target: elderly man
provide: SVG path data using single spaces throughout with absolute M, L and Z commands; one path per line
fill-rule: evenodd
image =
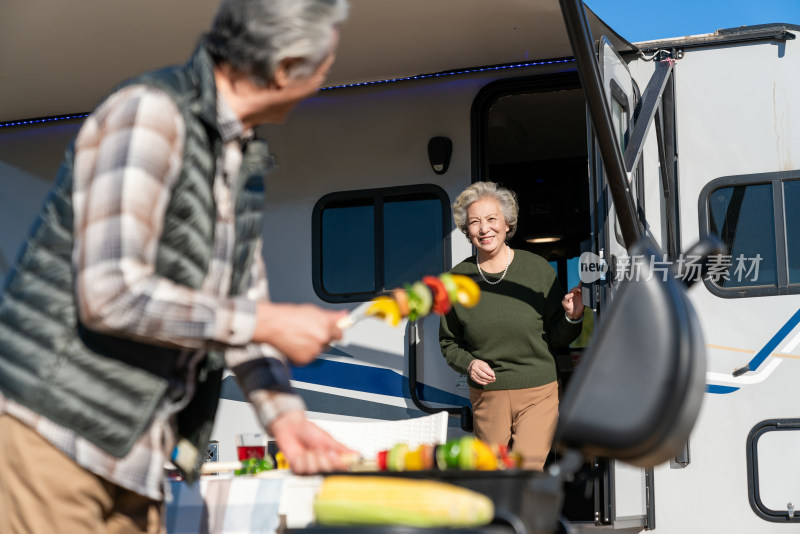
M 336 324 L 343 314 L 308 305 L 274 303 L 268 300 L 261 239 L 263 179 L 271 164 L 266 145 L 252 135 L 255 125 L 282 122 L 295 105 L 319 89 L 332 63 L 338 38 L 338 25 L 346 16 L 346 0 L 224 0 L 208 32 L 187 65 L 139 75 L 116 89 L 91 113 L 67 152 L 53 188 L 0 297 L 0 532 L 158 532 L 162 527 L 164 462 L 172 459 L 190 480 L 195 477 L 210 436 L 224 367 L 231 368 L 265 428 L 273 435 L 295 471 L 305 473 L 342 468 L 340 453 L 346 449 L 306 419 L 302 400 L 291 389 L 285 358 L 296 364 L 306 364 L 342 333 Z

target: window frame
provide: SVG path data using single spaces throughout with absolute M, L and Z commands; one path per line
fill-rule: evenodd
M 442 265 L 445 270 L 451 265 L 450 237 L 453 227 L 449 197 L 444 189 L 437 184 L 420 184 L 333 192 L 325 195 L 315 203 L 312 213 L 312 284 L 315 292 L 323 301 L 333 303 L 345 303 L 367 301 L 391 288 L 385 288 L 384 233 L 384 213 L 383 206 L 386 201 L 396 201 L 397 197 L 413 197 L 407 200 L 438 199 L 442 208 L 441 226 L 442 230 Z M 323 269 L 322 238 L 322 214 L 325 208 L 333 204 L 341 205 L 350 202 L 357 205 L 372 205 L 374 209 L 375 291 L 344 293 L 330 293 L 325 289 L 322 278 Z M 421 198 L 413 198 L 416 194 Z
M 709 207 L 708 203 L 710 195 L 716 190 L 726 187 L 748 185 L 771 184 L 773 211 L 773 224 L 775 243 L 777 285 L 769 285 L 721 288 L 706 278 L 702 279 L 705 286 L 712 294 L 722 298 L 741 298 L 795 294 L 800 294 L 800 283 L 789 283 L 788 249 L 783 184 L 786 182 L 800 180 L 800 170 L 785 171 L 726 176 L 709 181 L 701 190 L 698 201 L 699 227 L 701 234 L 710 234 Z
M 758 458 L 758 440 L 768 432 L 783 431 L 800 431 L 800 419 L 769 419 L 756 424 L 749 433 L 746 444 L 747 475 L 748 481 L 748 497 L 750 505 L 755 514 L 765 521 L 780 523 L 800 523 L 800 514 L 795 514 L 790 518 L 787 510 L 777 510 L 771 509 L 762 501 L 760 484 Z
M 624 154 L 627 147 L 629 145 L 634 122 L 634 114 L 630 108 L 630 104 L 626 92 L 614 78 L 609 79 L 610 94 L 611 98 L 618 104 L 623 111 L 627 123 L 622 137 L 617 139 L 618 145 L 622 154 Z M 634 94 L 638 97 L 638 93 L 634 82 Z M 610 109 L 613 124 L 613 116 L 614 110 Z M 621 133 L 615 129 L 615 134 Z

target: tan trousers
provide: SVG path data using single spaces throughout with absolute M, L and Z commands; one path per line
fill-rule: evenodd
M 84 469 L 53 446 L 32 429 L 8 415 L 0 415 L 0 534 L 44 534 L 69 533 L 94 534 L 163 533 L 167 531 L 161 527 L 162 504 L 110 483 Z
M 473 417 L 475 436 L 489 444 L 512 444 L 512 450 L 523 455 L 523 468 L 541 471 L 549 453 L 558 419 L 558 382 L 553 382 L 539 387 L 523 389 L 486 391 L 470 387 L 470 398 L 473 408 Z

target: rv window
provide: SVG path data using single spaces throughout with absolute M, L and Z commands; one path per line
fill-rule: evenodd
M 788 181 L 784 183 L 784 200 L 786 223 L 785 223 L 788 254 L 789 284 L 800 284 L 800 211 L 795 207 L 800 205 L 800 180 Z
M 800 200 L 800 171 L 781 172 L 718 178 L 706 185 L 700 196 L 700 222 L 701 230 L 718 235 L 726 245 L 728 254 L 711 258 L 709 274 L 704 281 L 709 290 L 718 296 L 729 298 L 800 293 L 800 215 L 793 208 Z
M 436 185 L 416 186 L 334 193 L 323 197 L 316 205 L 313 214 L 313 284 L 319 297 L 330 302 L 349 302 L 368 299 L 381 292 L 419 279 L 424 275 L 441 273 L 449 263 L 449 248 L 446 244 L 450 229 L 449 201 L 445 192 Z
M 712 279 L 719 287 L 729 288 L 770 285 L 777 285 L 774 222 L 771 183 L 764 184 L 739 185 L 717 189 L 710 195 L 709 202 L 711 231 L 719 236 L 725 243 L 729 258 L 721 258 L 717 265 L 727 267 L 718 269 L 712 275 Z
M 800 515 L 796 511 L 799 496 L 797 480 L 800 471 L 800 419 L 774 419 L 761 422 L 754 426 L 747 437 L 747 467 L 749 500 L 752 509 L 758 516 L 767 521 L 779 523 L 800 523 Z
M 387 200 L 384 204 L 384 240 L 383 253 L 385 268 L 385 288 L 401 287 L 405 282 L 417 280 L 428 274 L 438 274 L 444 270 L 443 257 L 442 204 L 438 198 L 426 199 Z
M 626 93 L 614 79 L 610 79 L 611 97 L 611 117 L 614 129 L 617 137 L 621 152 L 624 153 L 628 143 L 630 118 L 629 119 L 628 99 Z
M 374 222 L 374 206 L 354 205 L 331 205 L 322 211 L 321 232 L 322 256 L 322 277 L 326 291 L 332 294 L 373 292 L 375 287 Z M 348 251 L 344 255 L 341 251 Z

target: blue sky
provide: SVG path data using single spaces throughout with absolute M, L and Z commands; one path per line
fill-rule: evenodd
M 800 0 L 584 0 L 585 4 L 624 38 L 630 42 L 715 32 L 717 29 L 777 22 L 800 25 Z

